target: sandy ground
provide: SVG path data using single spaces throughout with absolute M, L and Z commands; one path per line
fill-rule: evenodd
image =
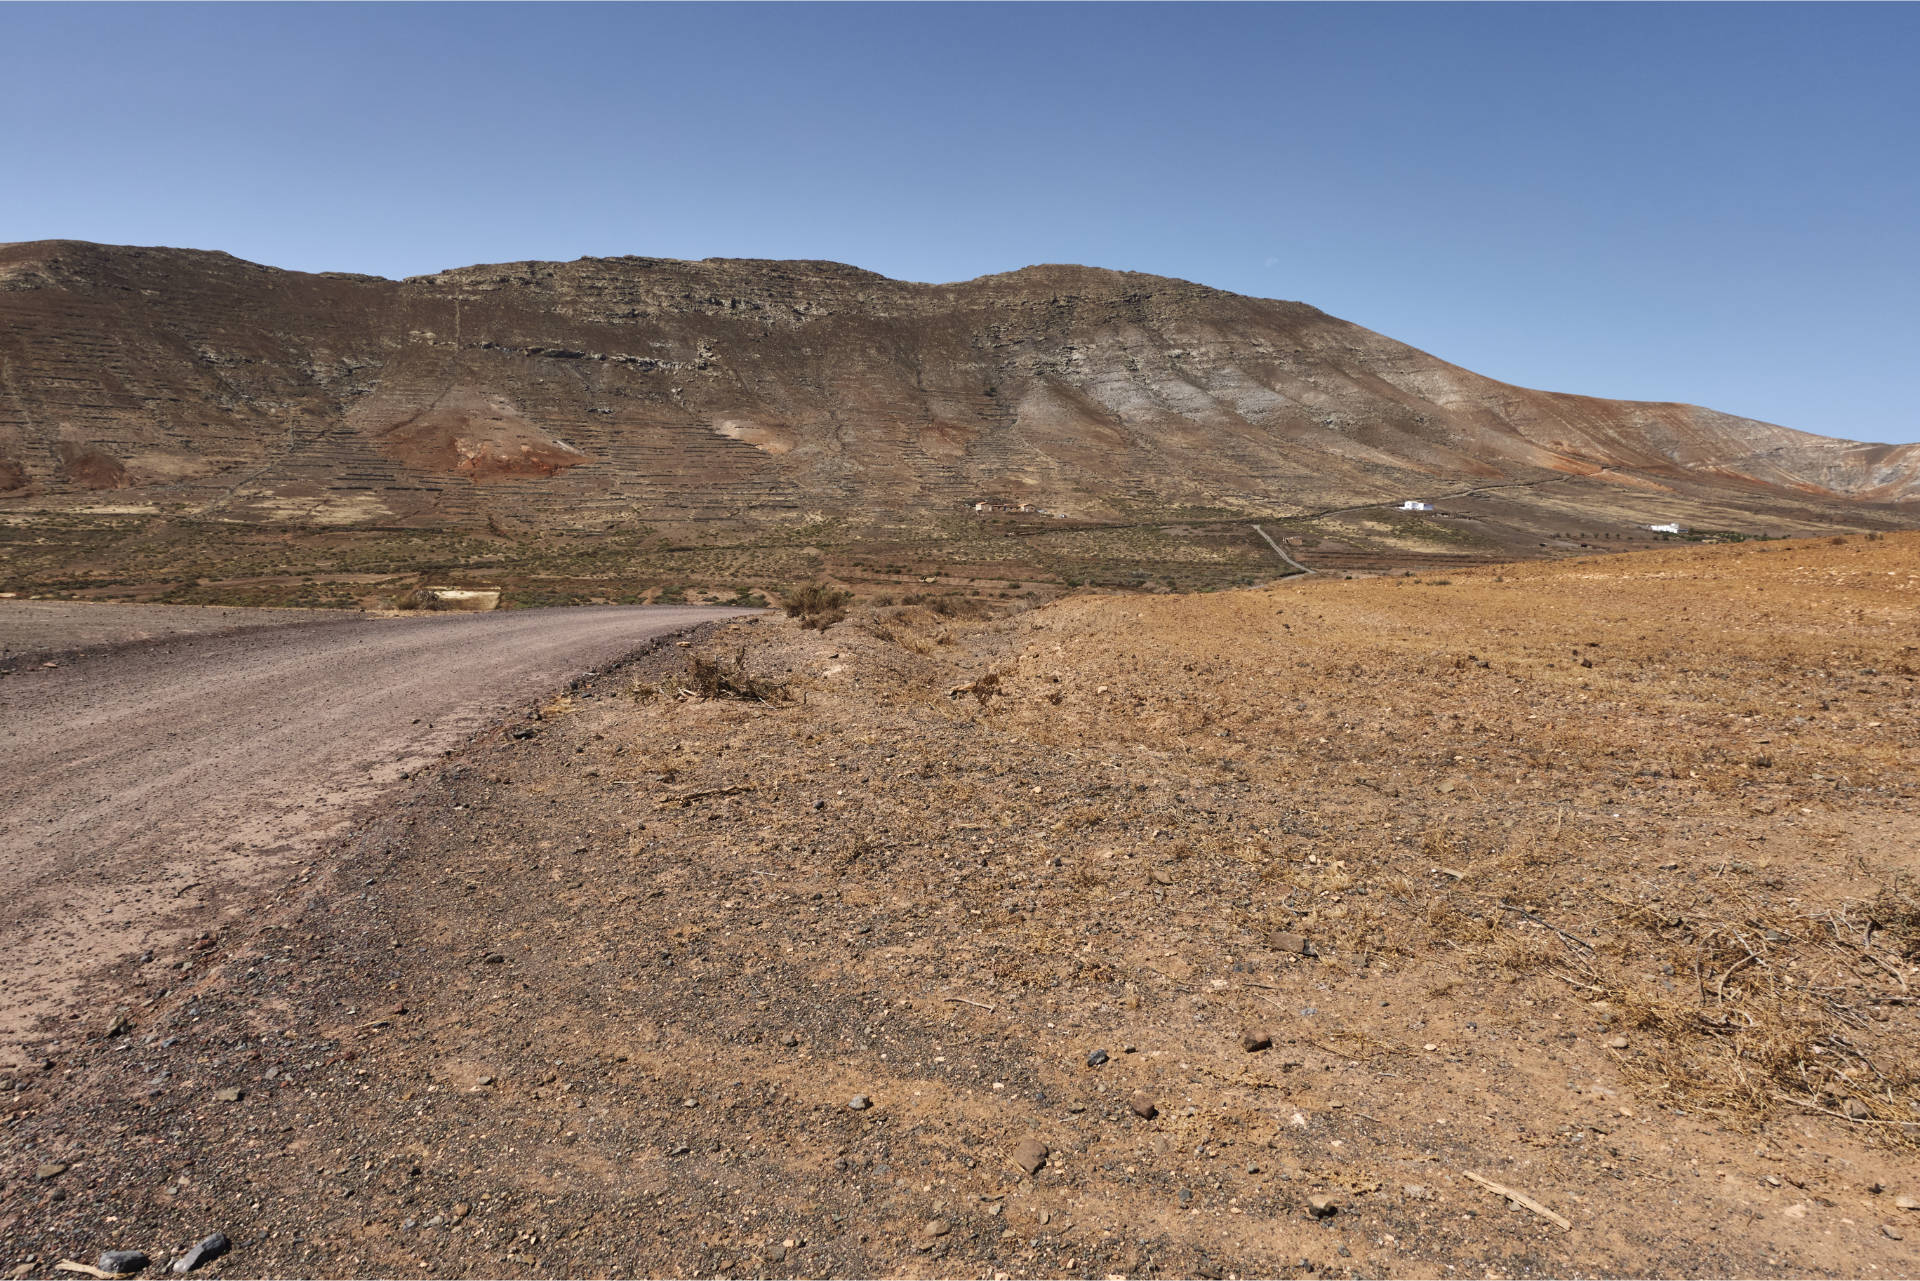
M 1920 867 L 1920 537 L 1670 551 L 1416 580 L 1296 581 L 1268 590 L 1188 597 L 1094 596 L 975 622 L 916 607 L 862 612 L 821 634 L 779 618 L 719 624 L 498 723 L 424 773 L 246 916 L 99 977 L 86 1020 L 39 1031 L 0 1115 L 0 1233 L 23 1276 L 112 1247 L 169 1254 L 217 1229 L 236 1245 L 211 1275 L 1158 1277 L 1911 1276 L 1919 1232 L 1920 1034 Z
M 262 628 L 278 611 L 158 610 L 152 625 L 141 617 L 146 607 L 65 607 L 37 612 L 37 639 L 53 649 L 112 638 L 120 647 L 13 674 L 0 683 L 0 879 L 9 889 L 0 906 L 0 1062 L 14 1057 L 21 1034 L 67 995 L 79 974 L 111 958 L 147 951 L 250 905 L 261 884 L 345 829 L 363 806 L 514 704 L 627 652 L 649 638 L 726 615 L 712 610 L 623 608 L 314 622 Z M 126 645 L 133 636 L 208 625 L 216 632 Z M 35 604 L 9 602 L 0 623 L 11 626 Z

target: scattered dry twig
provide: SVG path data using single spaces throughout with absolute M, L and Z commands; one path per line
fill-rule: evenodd
M 1463 1171 L 1466 1177 L 1513 1202 L 1554 1223 L 1564 1230 L 1570 1230 L 1572 1226 L 1570 1221 L 1523 1193 L 1487 1179 L 1473 1171 Z

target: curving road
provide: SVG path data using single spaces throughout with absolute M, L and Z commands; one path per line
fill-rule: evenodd
M 0 1067 L 11 1061 L 38 1017 L 58 1010 L 100 965 L 212 923 L 212 916 L 314 854 L 368 802 L 508 710 L 589 670 L 614 662 L 652 637 L 752 611 L 708 608 L 604 607 L 301 623 L 160 640 L 25 671 L 0 680 L 0 943 Z M 75 1011 L 87 1031 L 104 1011 Z

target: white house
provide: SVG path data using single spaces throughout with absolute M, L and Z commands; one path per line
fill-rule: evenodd
M 1689 527 L 1676 523 L 1665 523 L 1647 526 L 1650 531 L 1659 533 L 1683 535 L 1689 532 Z
M 1435 510 L 1433 505 L 1423 501 L 1410 499 L 1402 502 L 1398 510 L 1409 511 L 1430 512 Z

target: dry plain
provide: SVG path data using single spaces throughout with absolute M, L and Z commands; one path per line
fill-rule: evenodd
M 773 619 L 723 624 L 518 709 L 264 896 L 178 947 L 101 974 L 79 1019 L 47 1025 L 5 1084 L 0 1236 L 23 1277 L 114 1247 L 169 1253 L 217 1228 L 236 1246 L 213 1270 L 235 1275 L 1903 1276 L 1914 1272 L 1920 956 L 1920 535 L 1895 534 L 1681 550 L 1185 596 L 1083 595 L 1010 615 L 870 604 L 824 632 Z

